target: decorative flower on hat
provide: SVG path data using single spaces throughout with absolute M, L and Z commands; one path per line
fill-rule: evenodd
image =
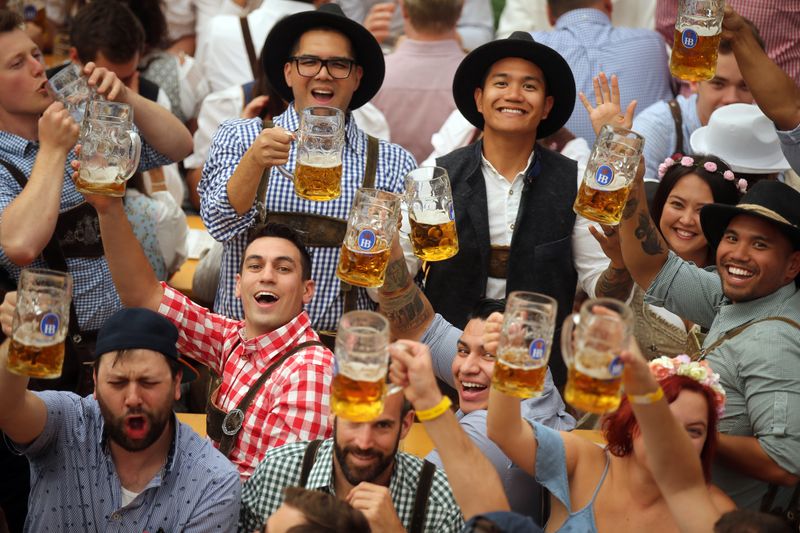
M 725 179 L 729 181 L 733 181 L 735 178 L 734 172 L 730 170 L 726 170 L 723 174 L 724 179 Z
M 692 361 L 688 355 L 683 354 L 672 358 L 664 356 L 651 360 L 649 366 L 651 372 L 658 382 L 675 375 L 688 377 L 711 389 L 714 393 L 716 399 L 715 406 L 718 415 L 720 419 L 724 413 L 726 394 L 719 382 L 720 376 L 712 370 L 706 361 Z
M 746 180 L 742 178 L 740 178 L 737 183 L 737 188 L 741 193 L 745 193 L 747 190 L 748 184 Z

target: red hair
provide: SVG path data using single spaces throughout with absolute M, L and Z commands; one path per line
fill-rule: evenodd
M 717 446 L 717 425 L 716 396 L 712 389 L 691 378 L 684 376 L 672 375 L 658 382 L 663 390 L 668 403 L 673 403 L 683 389 L 697 392 L 705 397 L 707 405 L 707 433 L 705 442 L 700 455 L 705 480 L 709 483 L 711 465 Z M 631 454 L 633 450 L 633 438 L 640 431 L 627 396 L 623 396 L 619 409 L 603 418 L 602 425 L 602 430 L 610 452 L 617 457 L 624 457 Z

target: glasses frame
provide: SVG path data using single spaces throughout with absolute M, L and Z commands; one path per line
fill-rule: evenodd
M 323 59 L 319 57 L 311 55 L 302 55 L 300 56 L 290 56 L 288 60 L 294 63 L 298 75 L 307 78 L 312 78 L 318 75 L 324 66 L 330 76 L 334 79 L 346 79 L 350 77 L 356 62 L 354 59 L 338 57 Z M 304 59 L 313 59 L 319 62 L 319 68 L 312 74 L 308 75 L 301 73 L 299 62 Z M 334 75 L 328 66 L 330 62 L 348 62 L 349 64 L 347 75 L 342 77 Z

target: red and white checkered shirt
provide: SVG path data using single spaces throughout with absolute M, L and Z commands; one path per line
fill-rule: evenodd
M 329 396 L 332 379 L 333 355 L 326 347 L 312 346 L 297 352 L 273 372 L 246 411 L 244 423 L 229 457 L 238 468 L 243 481 L 249 478 L 267 450 L 291 442 L 328 438 L 332 432 L 329 422 Z M 234 409 L 252 385 L 274 360 L 297 344 L 319 339 L 305 311 L 277 330 L 251 339 L 245 339 L 244 323 L 218 315 L 195 303 L 177 291 L 162 283 L 164 294 L 158 312 L 171 320 L 179 330 L 178 349 L 180 353 L 207 366 L 223 378 L 216 405 L 226 411 Z

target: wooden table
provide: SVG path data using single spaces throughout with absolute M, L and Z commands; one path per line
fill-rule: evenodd
M 168 282 L 169 285 L 182 293 L 191 299 L 192 297 L 192 285 L 193 277 L 199 261 L 198 259 L 188 258 L 181 267 L 172 277 Z M 187 216 L 187 222 L 190 229 L 194 229 L 205 230 L 204 226 L 199 216 L 195 215 Z

